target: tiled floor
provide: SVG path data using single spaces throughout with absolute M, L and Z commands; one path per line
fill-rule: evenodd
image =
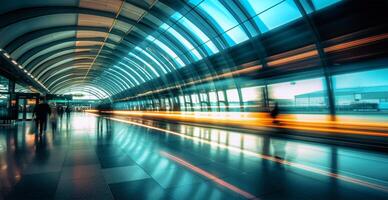
M 107 120 L 88 114 L 74 113 L 70 119 L 63 118 L 59 125 L 59 129 L 55 134 L 50 130 L 41 138 L 29 133 L 30 123 L 20 123 L 12 128 L 0 128 L 0 179 L 1 199 L 153 199 L 244 199 L 248 198 L 271 199 L 388 199 L 388 174 L 383 172 L 388 168 L 388 158 L 386 154 L 297 141 L 290 141 L 258 135 L 253 135 L 180 125 L 158 123 L 146 120 L 135 120 L 136 123 L 147 124 L 147 127 L 114 121 L 107 124 Z M 157 131 L 151 127 L 159 127 Z M 342 179 L 339 175 L 348 177 Z

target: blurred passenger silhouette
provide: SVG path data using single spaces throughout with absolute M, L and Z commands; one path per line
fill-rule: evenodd
M 273 120 L 272 122 L 275 124 L 279 124 L 279 120 L 278 122 L 277 118 L 280 112 L 279 107 L 277 102 L 275 102 L 273 107 L 270 111 L 270 114 Z
M 46 101 L 46 99 L 42 99 L 42 100 L 39 104 L 35 106 L 33 113 L 33 119 L 35 116 L 36 129 L 39 130 L 38 134 L 42 135 L 45 130 L 46 132 L 47 124 L 47 120 L 48 116 L 50 113 L 51 112 L 49 104 Z
M 70 119 L 70 115 L 72 110 L 70 106 L 71 105 L 68 105 L 65 110 L 67 119 L 68 121 Z
M 52 130 L 53 135 L 55 133 L 57 129 L 58 113 L 57 107 L 54 105 L 51 106 L 50 122 Z
M 62 105 L 59 105 L 57 108 L 57 112 L 60 119 L 61 120 L 62 120 L 64 112 L 64 109 Z

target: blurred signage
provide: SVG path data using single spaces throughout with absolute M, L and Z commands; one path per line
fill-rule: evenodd
M 27 99 L 27 104 L 30 105 L 35 105 L 36 103 L 36 99 Z
M 77 93 L 79 94 L 72 94 L 73 97 L 83 97 L 85 95 L 81 93 Z

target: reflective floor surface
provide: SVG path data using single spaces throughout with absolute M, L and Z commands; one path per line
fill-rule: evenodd
M 58 125 L 58 130 L 53 132 L 50 126 L 42 137 L 36 136 L 31 129 L 31 122 L 21 123 L 14 127 L 0 127 L 0 179 L 1 199 L 186 199 L 332 199 L 388 199 L 388 155 L 384 153 L 372 152 L 330 145 L 277 138 L 267 135 L 263 131 L 253 135 L 217 129 L 165 123 L 147 120 L 114 117 L 102 118 L 92 114 L 82 113 L 74 113 L 68 120 L 65 116 Z

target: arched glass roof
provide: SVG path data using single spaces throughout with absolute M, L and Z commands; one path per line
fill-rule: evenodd
M 213 55 L 284 25 L 299 19 L 302 15 L 293 0 L 270 0 L 266 1 L 250 0 L 235 1 L 215 0 L 194 0 L 184 1 L 154 0 L 98 0 L 58 0 L 54 1 L 40 0 L 2 0 L 0 11 L 0 47 L 25 70 L 40 81 L 52 93 L 63 93 L 84 88 L 83 92 L 92 94 L 99 98 L 105 98 L 145 83 L 156 78 L 165 76 L 187 66 Z M 324 8 L 340 0 L 299 0 L 308 14 Z

